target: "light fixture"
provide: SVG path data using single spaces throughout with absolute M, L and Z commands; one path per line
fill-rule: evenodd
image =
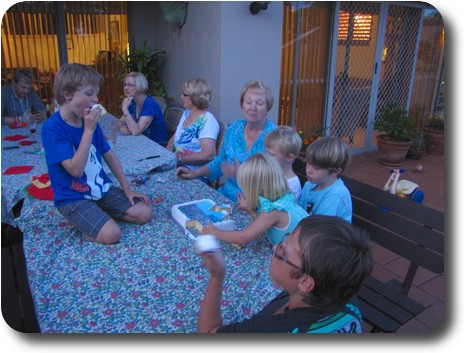
M 250 13 L 254 15 L 258 14 L 261 10 L 267 10 L 268 6 L 268 3 L 269 5 L 270 1 L 254 1 L 249 5 L 249 9 Z

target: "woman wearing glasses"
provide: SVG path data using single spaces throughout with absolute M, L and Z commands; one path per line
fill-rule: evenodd
M 303 219 L 289 237 L 274 247 L 270 268 L 270 278 L 284 290 L 260 312 L 241 322 L 223 324 L 221 312 L 222 292 L 225 274 L 225 263 L 220 252 L 210 252 L 200 254 L 211 275 L 198 316 L 197 331 L 203 333 L 247 332 L 264 333 L 362 333 L 361 313 L 354 297 L 372 270 L 373 260 L 369 246 L 367 233 L 338 217 L 315 215 Z
M 123 116 L 120 118 L 119 123 L 121 133 L 127 135 L 138 135 L 143 134 L 152 140 L 165 147 L 167 144 L 168 136 L 165 122 L 163 114 L 158 104 L 152 96 L 147 95 L 148 85 L 147 79 L 142 73 L 136 72 L 131 72 L 124 77 L 124 93 L 126 96 L 122 102 L 122 108 Z
M 182 89 L 183 89 L 182 100 L 185 110 L 180 120 L 175 133 L 170 139 L 166 148 L 176 154 L 178 166 L 182 165 L 189 169 L 196 169 L 212 160 L 216 155 L 216 141 L 218 137 L 220 127 L 216 119 L 208 109 L 211 97 L 211 88 L 209 84 L 206 80 L 198 78 L 189 80 L 184 83 Z

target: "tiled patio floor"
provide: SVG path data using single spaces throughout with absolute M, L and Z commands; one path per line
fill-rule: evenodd
M 414 284 L 411 289 L 410 296 L 427 307 L 422 313 L 403 326 L 398 332 L 403 333 L 420 333 L 429 331 L 440 326 L 445 318 L 445 276 L 434 274 L 421 268 L 417 272 Z M 414 181 L 425 194 L 423 205 L 444 212 L 445 202 L 445 193 L 444 189 L 445 179 L 445 169 L 444 156 L 426 154 L 419 160 L 405 160 L 403 165 L 397 168 L 405 170 L 400 179 Z M 384 166 L 377 161 L 377 152 L 353 156 L 352 162 L 343 174 L 365 183 L 382 189 L 389 177 L 392 167 Z M 404 259 L 378 246 L 374 246 L 373 251 L 377 262 L 373 272 L 374 276 L 385 282 L 393 278 L 404 277 L 408 264 Z M 419 173 L 415 171 L 415 166 L 422 165 L 423 171 Z

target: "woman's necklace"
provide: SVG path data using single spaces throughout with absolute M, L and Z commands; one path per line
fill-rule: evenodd
M 145 100 L 147 96 L 148 95 L 144 95 L 143 99 L 140 105 L 137 102 L 136 107 L 136 115 L 137 121 L 140 117 L 140 113 Z

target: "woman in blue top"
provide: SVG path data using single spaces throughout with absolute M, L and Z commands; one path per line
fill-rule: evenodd
M 126 96 L 122 103 L 122 107 L 123 115 L 120 119 L 120 129 L 122 134 L 131 135 L 138 135 L 143 134 L 152 140 L 165 147 L 168 141 L 168 137 L 167 130 L 163 114 L 160 107 L 153 97 L 146 94 L 148 88 L 148 84 L 147 80 L 143 74 L 138 72 L 130 72 L 124 79 L 124 92 Z
M 262 234 L 266 236 L 271 245 L 279 244 L 286 234 L 291 233 L 302 219 L 308 216 L 307 212 L 297 204 L 295 197 L 289 188 L 287 180 L 279 163 L 274 157 L 267 153 L 258 153 L 246 160 L 239 168 L 237 174 L 237 181 L 244 193 L 239 195 L 239 207 L 249 213 L 254 220 L 244 230 L 222 231 L 210 223 L 203 228 L 202 234 L 212 234 L 219 240 L 230 243 L 242 245 L 248 243 Z
M 240 190 L 236 180 L 236 173 L 240 164 L 256 153 L 265 152 L 264 139 L 265 135 L 276 128 L 275 124 L 267 119 L 267 115 L 272 107 L 274 100 L 270 89 L 267 85 L 260 81 L 253 81 L 246 84 L 242 90 L 240 98 L 240 104 L 245 116 L 245 120 L 241 120 L 231 123 L 227 128 L 225 132 L 222 146 L 219 153 L 210 163 L 196 170 L 190 170 L 183 167 L 177 168 L 177 173 L 181 178 L 190 179 L 201 177 L 207 177 L 212 181 L 223 176 L 226 179 L 224 185 L 217 190 L 233 201 L 237 203 Z

